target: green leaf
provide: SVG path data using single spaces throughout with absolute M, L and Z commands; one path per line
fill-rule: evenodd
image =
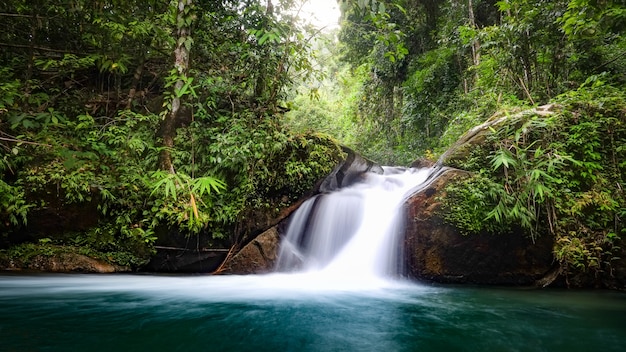
M 386 7 L 384 2 L 380 2 L 378 8 L 378 13 L 385 13 L 386 11 Z
M 151 191 L 150 196 L 152 196 L 158 191 L 162 188 L 164 189 L 165 198 L 171 197 L 175 201 L 177 198 L 176 185 L 177 177 L 173 174 L 168 173 L 163 171 L 157 171 L 152 174 L 151 179 L 157 179 L 157 181 L 151 184 L 152 188 L 152 193 Z
M 498 7 L 499 11 L 503 12 L 507 12 L 508 11 L 512 8 L 511 3 L 507 0 L 502 0 L 504 1 L 500 1 L 496 2 L 496 6 Z
M 258 43 L 259 45 L 263 45 L 270 37 L 270 33 L 267 32 L 262 35 L 264 36 L 260 36 L 262 37 L 258 39 Z
M 191 50 L 192 45 L 194 42 L 192 38 L 191 37 L 187 37 L 184 43 L 185 48 L 189 51 Z
M 510 151 L 506 149 L 499 149 L 492 158 L 491 163 L 494 170 L 496 170 L 503 166 L 506 168 L 514 167 L 517 166 L 517 162 Z
M 209 176 L 197 178 L 193 181 L 192 192 L 202 197 L 205 194 L 209 195 L 212 190 L 218 193 L 222 190 L 226 189 L 226 184 L 221 180 Z
M 395 7 L 399 10 L 406 16 L 407 14 L 407 12 L 405 8 L 398 4 L 394 4 Z

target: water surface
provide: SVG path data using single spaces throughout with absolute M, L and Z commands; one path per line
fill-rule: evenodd
M 390 281 L 362 282 L 357 278 L 330 283 L 312 275 L 280 274 L 261 276 L 222 276 L 80 275 L 0 275 L 0 351 L 362 351 L 623 351 L 626 346 L 626 296 L 620 293 L 601 291 L 529 290 L 494 288 L 443 287 Z

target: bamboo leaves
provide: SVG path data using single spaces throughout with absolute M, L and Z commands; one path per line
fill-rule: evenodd
M 554 254 L 565 273 L 598 277 L 612 271 L 612 262 L 618 258 L 622 239 L 626 233 L 624 222 L 626 218 L 626 199 L 624 191 L 626 129 L 622 91 L 601 85 L 581 88 L 556 100 L 560 107 L 550 115 L 534 109 L 531 114 L 521 113 L 492 129 L 485 145 L 474 152 L 477 158 L 461 166 L 476 173 L 464 185 L 448 188 L 452 195 L 447 207 L 455 212 L 454 217 L 446 217 L 466 233 L 506 233 L 508 229 L 521 228 L 532 238 L 548 235 L 554 237 Z
M 491 160 L 491 163 L 494 171 L 498 169 L 503 166 L 506 169 L 517 166 L 517 163 L 511 152 L 507 149 L 498 149 L 495 153 Z
M 197 233 L 202 229 L 210 218 L 211 207 L 212 201 L 210 196 L 212 192 L 218 193 L 226 189 L 226 185 L 222 180 L 209 176 L 197 178 L 193 178 L 181 172 L 175 173 L 171 173 L 164 171 L 155 171 L 147 182 L 148 186 L 152 187 L 151 197 L 155 197 L 160 200 L 161 207 L 155 209 L 158 217 L 166 218 L 170 222 L 185 226 L 192 233 Z

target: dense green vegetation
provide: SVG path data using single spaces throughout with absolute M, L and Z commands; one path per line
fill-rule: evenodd
M 338 39 L 329 46 L 332 59 L 321 60 L 335 83 L 331 88 L 314 84 L 320 98 L 330 97 L 331 106 L 338 113 L 326 114 L 327 120 L 319 121 L 318 102 L 309 105 L 302 103 L 295 119 L 298 127 L 305 128 L 307 116 L 311 116 L 309 126 L 321 126 L 359 151 L 381 163 L 407 163 L 429 151 L 438 154 L 442 152 L 470 127 L 480 124 L 500 109 L 544 104 L 565 92 L 576 89 L 589 79 L 598 76 L 609 85 L 620 87 L 625 83 L 626 41 L 624 37 L 626 9 L 623 1 L 561 1 L 472 0 L 464 1 L 376 0 L 340 1 L 343 17 Z
M 626 196 L 624 189 L 626 177 L 626 96 L 623 91 L 596 82 L 590 87 L 585 86 L 558 97 L 548 112 L 532 112 L 513 114 L 491 127 L 485 142 L 471 150 L 466 158 L 454 161 L 452 165 L 474 172 L 472 176 L 448 187 L 449 198 L 444 199 L 445 217 L 468 234 L 486 231 L 496 234 L 509 232 L 515 228 L 521 228 L 534 239 L 543 235 L 553 236 L 555 241 L 554 254 L 567 274 L 582 274 L 599 279 L 603 274 L 612 275 L 614 261 L 623 256 L 621 239 L 626 235 Z
M 485 142 L 451 165 L 471 171 L 474 176 L 449 187 L 446 207 L 453 210 L 447 218 L 467 234 L 483 232 L 498 233 L 521 227 L 530 237 L 554 236 L 556 257 L 567 272 L 597 275 L 611 272 L 611 264 L 620 254 L 626 216 L 625 167 L 626 6 L 623 1 L 560 0 L 447 0 L 341 0 L 341 30 L 319 32 L 300 23 L 292 10 L 303 2 L 290 0 L 142 1 L 9 1 L 0 2 L 0 223 L 0 246 L 28 242 L 11 250 L 14 254 L 76 246 L 123 265 L 140 266 L 149 256 L 156 239 L 169 235 L 198 239 L 198 247 L 227 246 L 243 242 L 263 227 L 259 219 L 277 216 L 281 208 L 292 204 L 335 164 L 341 154 L 337 141 L 382 164 L 407 164 L 421 156 L 436 159 L 472 126 L 510 114 L 504 123 L 494 125 Z M 63 209 L 77 209 L 98 214 L 67 225 L 57 233 L 32 230 L 33 223 Z M 528 109 L 552 103 L 549 115 Z
M 279 209 L 293 203 L 334 166 L 341 154 L 336 142 L 320 134 L 295 134 L 280 126 L 279 117 L 285 94 L 293 77 L 313 74 L 308 54 L 307 30 L 287 10 L 293 2 L 229 1 L 16 1 L 1 1 L 0 74 L 0 248 L 26 241 L 39 245 L 27 244 L 8 253 L 48 252 L 55 246 L 79 246 L 122 265 L 138 266 L 146 261 L 157 238 L 174 233 L 178 237 L 201 236 L 202 242 L 190 241 L 200 247 L 222 247 L 240 243 L 260 229 L 256 215 L 277 216 Z M 78 219 L 64 220 L 74 212 L 80 214 Z
M 343 19 L 337 42 L 329 49 L 339 60 L 326 60 L 336 85 L 316 91 L 323 104 L 330 104 L 332 112 L 318 113 L 318 102 L 310 105 L 300 96 L 300 109 L 287 115 L 291 125 L 302 130 L 322 128 L 370 158 L 382 163 L 407 164 L 420 155 L 435 159 L 455 143 L 470 127 L 508 115 L 512 117 L 493 127 L 485 143 L 473 145 L 468 156 L 447 163 L 472 172 L 473 176 L 449 187 L 444 209 L 445 218 L 467 234 L 484 232 L 498 234 L 521 228 L 529 237 L 553 236 L 555 240 L 554 254 L 566 274 L 582 274 L 597 278 L 614 273 L 612 264 L 623 255 L 621 238 L 626 238 L 626 152 L 626 97 L 623 93 L 626 77 L 626 4 L 622 1 L 563 0 L 559 1 L 478 0 L 456 1 L 383 0 L 340 1 Z M 534 113 L 531 107 L 552 103 L 553 114 Z

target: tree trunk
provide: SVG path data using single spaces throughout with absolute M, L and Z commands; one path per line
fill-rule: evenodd
M 170 111 L 166 114 L 162 122 L 160 130 L 160 135 L 162 139 L 162 148 L 159 161 L 161 169 L 173 173 L 175 173 L 171 152 L 174 147 L 174 139 L 176 135 L 177 123 L 180 117 L 181 98 L 177 94 L 184 85 L 189 63 L 190 45 L 188 41 L 190 34 L 190 21 L 186 21 L 189 16 L 193 16 L 190 11 L 193 0 L 178 0 L 177 9 L 177 24 L 176 47 L 174 51 L 174 64 L 178 77 L 175 84 L 174 84 Z
M 145 57 L 142 52 L 140 63 L 135 70 L 131 84 L 131 87 L 129 91 L 126 105 L 126 109 L 131 109 L 132 107 L 133 101 L 137 92 L 138 88 L 143 72 L 145 65 Z
M 260 66 L 257 70 L 258 75 L 255 84 L 254 96 L 257 102 L 261 102 L 264 94 L 267 88 L 267 83 L 266 81 L 268 73 L 267 67 L 270 53 L 269 53 L 267 48 L 263 47 L 261 49 L 260 47 L 262 60 L 260 62 Z M 266 11 L 266 18 L 262 21 L 264 21 L 263 29 L 268 31 L 269 27 L 268 24 L 270 20 L 269 20 L 273 15 L 273 5 L 271 0 L 267 0 Z
M 477 67 L 480 63 L 480 43 L 477 38 L 473 38 L 471 44 L 473 65 Z M 473 7 L 473 3 L 472 0 L 468 0 L 468 11 L 469 21 L 472 29 L 477 29 Z M 475 70 L 476 74 L 475 75 L 476 82 L 479 79 L 478 70 Z

